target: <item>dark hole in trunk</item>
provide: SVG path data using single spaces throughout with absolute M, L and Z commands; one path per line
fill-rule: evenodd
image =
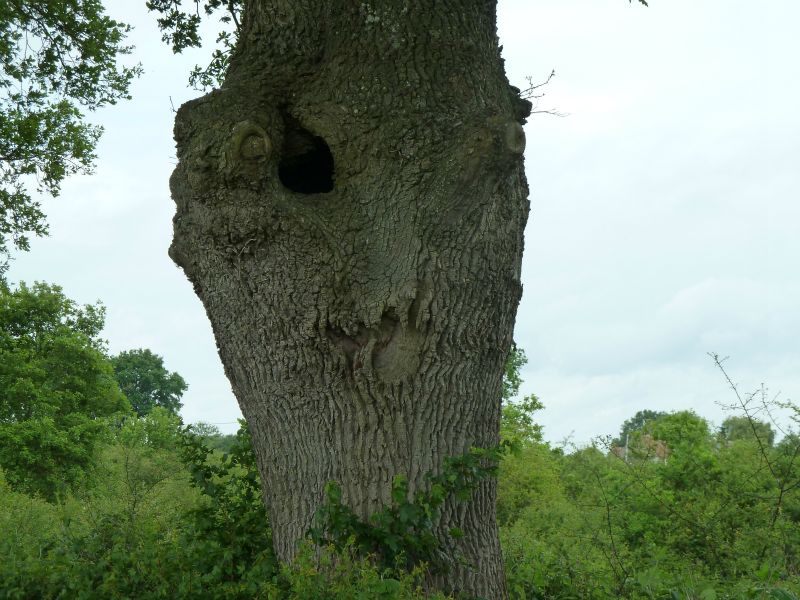
M 327 144 L 323 138 L 315 135 L 301 126 L 294 119 L 287 119 L 287 127 L 278 172 L 281 183 L 287 188 L 295 192 L 305 194 L 327 193 L 333 189 L 334 181 L 334 164 L 333 157 Z

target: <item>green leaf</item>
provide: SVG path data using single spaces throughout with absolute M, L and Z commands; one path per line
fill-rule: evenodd
M 769 580 L 771 576 L 772 571 L 771 567 L 769 563 L 764 563 L 754 574 L 759 581 L 765 582 Z
M 341 504 L 342 491 L 340 486 L 336 482 L 332 481 L 327 483 L 324 489 L 325 495 L 329 503 L 334 504 Z
M 398 509 L 398 513 L 399 521 L 404 524 L 413 523 L 411 522 L 415 521 L 418 514 L 418 509 L 414 504 L 406 503 L 401 505 Z
M 406 501 L 408 492 L 408 480 L 406 476 L 402 475 L 397 475 L 393 478 L 391 496 L 394 503 L 398 505 Z
M 431 486 L 429 495 L 432 502 L 436 505 L 440 504 L 446 497 L 446 489 L 440 484 L 436 483 Z

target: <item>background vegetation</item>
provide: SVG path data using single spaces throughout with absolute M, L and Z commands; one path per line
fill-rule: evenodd
M 366 524 L 337 508 L 334 485 L 312 537 L 331 544 L 320 553 L 310 542 L 293 565 L 280 565 L 273 555 L 268 521 L 245 422 L 236 435 L 223 435 L 210 423 L 184 427 L 177 413 L 187 383 L 150 350 L 136 349 L 110 357 L 100 336 L 104 312 L 101 305 L 77 306 L 56 285 L 0 285 L 0 598 L 424 598 L 424 572 L 449 561 L 447 540 L 433 540 L 437 507 L 453 493 L 465 502 L 478 478 L 499 476 L 498 516 L 512 599 L 634 599 L 796 598 L 800 590 L 800 413 L 796 405 L 774 402 L 760 389 L 749 396 L 732 387 L 732 415 L 716 428 L 694 412 L 665 413 L 644 409 L 622 424 L 619 436 L 582 448 L 553 446 L 544 441 L 534 413 L 543 406 L 535 396 L 517 399 L 524 353 L 516 348 L 508 358 L 501 437 L 514 452 L 476 451 L 448 462 L 426 493 L 407 499 L 400 476 L 395 503 Z M 775 413 L 781 409 L 794 429 L 776 430 Z

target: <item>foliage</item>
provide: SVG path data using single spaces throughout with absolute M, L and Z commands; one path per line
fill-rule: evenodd
M 421 583 L 425 572 L 420 567 L 408 573 L 384 572 L 377 568 L 369 558 L 363 558 L 349 546 L 339 551 L 327 546 L 319 552 L 310 544 L 304 544 L 292 565 L 282 565 L 279 576 L 264 589 L 264 597 L 270 600 L 430 600 L 446 600 L 445 596 L 440 593 L 429 595 L 422 590 Z
M 211 438 L 220 437 L 222 434 L 219 428 L 215 425 L 202 421 L 198 421 L 198 422 L 191 424 L 191 433 L 202 438 L 204 442 Z
M 767 446 L 772 446 L 775 439 L 775 432 L 769 423 L 742 416 L 732 416 L 725 419 L 720 427 L 719 432 L 721 439 L 729 443 L 739 440 L 760 440 Z
M 706 422 L 689 411 L 662 416 L 647 426 L 653 436 L 663 435 L 673 441 L 666 461 L 647 454 L 629 455 L 627 461 L 613 451 L 605 453 L 594 447 L 577 449 L 566 455 L 552 451 L 544 444 L 507 459 L 501 470 L 499 509 L 501 536 L 513 598 L 741 598 L 794 597 L 800 590 L 797 550 L 800 546 L 800 513 L 788 507 L 800 504 L 800 492 L 786 488 L 800 476 L 796 463 L 791 477 L 784 471 L 784 486 L 772 476 L 752 439 L 717 446 Z M 518 459 L 542 476 L 537 478 L 513 463 Z M 768 458 L 775 465 L 778 459 L 777 452 Z
M 391 504 L 370 516 L 369 521 L 363 521 L 342 502 L 342 490 L 336 482 L 329 482 L 325 490 L 325 502 L 319 507 L 315 516 L 315 524 L 309 532 L 311 539 L 320 546 L 330 545 L 339 552 L 351 546 L 362 557 L 373 556 L 380 568 L 392 572 L 412 569 L 423 563 L 435 570 L 445 570 L 452 561 L 459 558 L 452 540 L 462 537 L 462 531 L 452 528 L 448 533 L 450 540 L 442 540 L 437 534 L 437 520 L 441 507 L 451 498 L 465 502 L 483 480 L 496 475 L 498 463 L 509 448 L 507 443 L 490 449 L 474 448 L 460 456 L 446 458 L 439 474 L 427 473 L 428 489 L 416 491 L 412 497 L 406 475 L 394 476 L 391 492 Z
M 201 421 L 192 424 L 191 429 L 193 433 L 201 438 L 203 444 L 207 447 L 213 450 L 217 450 L 224 453 L 229 453 L 237 443 L 237 436 L 234 434 L 223 434 L 217 426 Z
M 204 445 L 201 437 L 192 431 L 191 426 L 183 430 L 181 441 L 181 456 L 192 477 L 192 485 L 200 492 L 203 502 L 187 514 L 187 527 L 180 539 L 187 559 L 200 571 L 199 583 L 202 590 L 216 590 L 206 596 L 198 592 L 198 597 L 219 598 L 253 598 L 263 582 L 277 572 L 277 561 L 273 551 L 268 516 L 262 500 L 260 480 L 255 462 L 250 434 L 244 421 L 240 421 L 240 428 L 230 452 L 217 457 Z
M 631 435 L 642 431 L 647 423 L 655 420 L 668 414 L 662 411 L 657 411 L 646 409 L 637 412 L 634 416 L 624 422 L 619 435 L 613 442 L 616 446 L 624 447 L 629 440 Z
M 521 373 L 520 372 L 522 368 L 528 361 L 524 350 L 513 343 L 509 352 L 504 368 L 502 384 L 502 399 L 507 402 L 517 396 L 522 383 Z
M 512 524 L 518 520 L 527 508 L 537 501 L 540 505 L 560 502 L 563 498 L 558 494 L 554 494 L 561 476 L 558 450 L 553 450 L 545 443 L 534 443 L 525 446 L 515 453 L 511 453 L 505 457 L 499 466 L 497 510 L 498 523 L 502 526 Z
M 18 523 L 0 521 L 0 551 L 6 560 L 0 562 L 0 598 L 162 598 L 180 590 L 185 578 L 177 536 L 185 509 L 199 501 L 188 484 L 188 477 L 174 450 L 174 441 L 178 434 L 177 419 L 165 411 L 156 411 L 143 419 L 127 418 L 109 424 L 108 442 L 97 455 L 90 479 L 78 494 L 65 496 L 60 503 L 43 506 L 29 497 L 0 489 L 0 515 L 10 510 L 17 516 L 36 519 L 37 527 L 24 529 L 21 536 Z M 4 546 L 2 541 L 9 533 L 16 534 L 15 548 Z
M 690 447 L 706 447 L 712 444 L 711 432 L 708 422 L 693 411 L 689 410 L 669 413 L 649 423 L 644 427 L 644 431 L 651 434 L 657 439 L 665 441 L 669 447 L 674 448 L 685 446 Z
M 498 521 L 501 525 L 512 523 L 538 493 L 546 495 L 551 478 L 559 476 L 550 468 L 551 462 L 549 455 L 553 450 L 543 442 L 542 427 L 535 422 L 534 413 L 543 409 L 543 405 L 535 395 L 530 395 L 519 400 L 515 399 L 522 381 L 520 370 L 528 362 L 523 350 L 513 345 L 506 363 L 504 375 L 500 433 L 501 439 L 515 447 L 517 451 L 508 454 L 500 464 L 497 507 Z
M 181 506 L 199 502 L 185 482 L 182 487 L 180 471 L 170 486 L 165 487 L 152 498 L 160 505 L 153 510 L 139 511 L 135 524 L 125 520 L 125 509 L 115 510 L 110 495 L 105 502 L 80 500 L 56 506 L 10 490 L 0 479 L 0 599 L 78 598 L 86 600 L 104 600 L 108 598 L 139 598 L 145 600 L 160 600 L 167 597 L 181 600 L 208 599 L 340 600 L 358 599 L 415 600 L 429 597 L 420 590 L 421 571 L 392 578 L 367 560 L 358 559 L 348 552 L 336 554 L 326 548 L 320 556 L 308 546 L 303 548 L 295 562 L 274 571 L 248 561 L 240 564 L 240 572 L 231 574 L 229 579 L 207 571 L 211 559 L 204 558 L 198 545 L 186 547 L 187 535 L 181 532 L 190 520 L 179 511 Z M 123 487 L 112 485 L 113 489 L 121 491 Z M 119 497 L 125 507 L 125 494 Z
M 533 416 L 535 412 L 542 409 L 543 405 L 535 395 L 526 396 L 519 400 L 515 400 L 522 382 L 520 371 L 527 362 L 527 358 L 523 350 L 515 345 L 512 345 L 504 370 L 502 394 L 502 411 L 500 435 L 502 439 L 516 445 L 524 446 L 533 443 L 542 441 L 542 427 L 534 422 Z
M 520 453 L 506 457 L 501 464 L 498 491 L 498 518 L 511 598 L 565 598 L 606 600 L 610 598 L 701 599 L 797 598 L 800 591 L 800 437 L 784 427 L 785 439 L 771 447 L 762 434 L 773 430 L 754 416 L 776 414 L 761 390 L 757 394 L 743 395 L 729 408 L 738 410 L 737 425 L 747 424 L 752 433 L 727 440 L 714 434 L 708 422 L 689 410 L 669 414 L 642 410 L 622 426 L 632 448 L 624 455 L 615 440 L 565 453 L 541 441 L 526 444 Z M 790 403 L 781 403 L 795 425 L 800 425 L 800 409 Z M 665 454 L 653 451 L 662 443 Z M 759 432 L 760 444 L 752 432 Z
M 95 448 L 108 429 L 104 419 L 130 409 L 116 383 L 111 366 L 105 356 L 105 344 L 99 337 L 105 319 L 102 305 L 79 306 L 65 297 L 60 287 L 39 283 L 29 287 L 22 283 L 15 291 L 0 282 L 0 463 L 10 484 L 17 489 L 52 499 L 60 492 L 80 481 L 92 464 Z
M 230 56 L 236 45 L 241 28 L 241 17 L 243 9 L 243 0 L 185 0 L 190 10 L 183 10 L 183 0 L 147 0 L 146 5 L 149 10 L 158 14 L 157 23 L 163 33 L 162 40 L 172 46 L 173 52 L 179 53 L 189 47 L 200 47 L 202 43 L 199 31 L 202 20 L 201 14 L 208 18 L 219 11 L 219 20 L 221 27 L 216 39 L 218 46 L 213 52 L 209 64 L 205 67 L 195 66 L 190 74 L 189 82 L 194 88 L 202 91 L 214 87 L 219 87 L 224 79 L 228 67 Z
M 242 461 L 212 455 L 194 446 L 196 439 L 181 429 L 178 417 L 159 407 L 144 417 L 129 417 L 113 426 L 113 438 L 99 455 L 91 484 L 85 493 L 55 505 L 45 504 L 22 494 L 16 494 L 0 484 L 0 516 L 0 540 L 0 598 L 167 598 L 255 598 L 263 586 L 277 574 L 264 510 L 250 467 L 245 468 Z M 20 527 L 13 518 L 24 517 L 36 527 Z M 184 460 L 198 460 L 185 467 Z
M 73 173 L 90 172 L 101 128 L 85 123 L 83 113 L 128 97 L 130 81 L 140 73 L 140 68 L 120 66 L 117 59 L 132 50 L 124 44 L 124 38 L 131 28 L 106 16 L 100 0 L 49 0 L 45 2 L 25 2 L 21 0 L 7 0 L 0 5 L 0 255 L 8 252 L 8 241 L 21 250 L 29 248 L 28 234 L 44 235 L 47 229 L 40 206 L 31 196 L 31 182 L 37 191 L 57 195 L 63 179 Z
M 134 411 L 140 416 L 144 416 L 156 407 L 161 407 L 177 414 L 182 405 L 180 399 L 189 386 L 177 372 L 170 372 L 164 367 L 163 358 L 147 349 L 136 349 L 122 352 L 111 359 L 115 375 L 120 387 L 128 399 Z
M 503 404 L 500 434 L 502 439 L 516 445 L 526 446 L 542 441 L 543 437 L 542 427 L 533 420 L 533 413 L 545 408 L 536 395 L 530 395 L 514 402 L 507 402 Z
M 79 498 L 85 505 L 91 507 L 89 514 L 115 514 L 119 524 L 132 529 L 139 529 L 141 521 L 157 515 L 161 519 L 176 519 L 184 509 L 170 499 L 177 495 L 183 503 L 190 494 L 185 481 L 187 473 L 175 450 L 180 438 L 180 419 L 163 408 L 158 408 L 142 418 L 128 416 L 113 424 L 109 443 L 102 448 L 91 485 L 80 493 Z

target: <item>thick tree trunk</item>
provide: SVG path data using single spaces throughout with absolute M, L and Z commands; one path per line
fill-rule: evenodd
M 498 443 L 501 379 L 520 293 L 520 261 L 528 204 L 522 157 L 524 138 L 521 126 L 529 108 L 505 79 L 496 36 L 494 2 L 487 0 L 328 0 L 253 0 L 247 4 L 241 40 L 223 88 L 180 108 L 175 127 L 179 161 L 171 182 L 177 208 L 171 257 L 185 270 L 208 311 L 225 369 L 252 432 L 279 557 L 290 560 L 311 522 L 327 481 L 340 482 L 344 502 L 364 518 L 388 503 L 392 476 L 407 474 L 412 490 L 447 457 Z M 433 585 L 489 598 L 506 597 L 495 517 L 495 484 L 486 481 L 469 501 L 446 506 L 439 531 L 460 526 L 466 536 L 458 543 L 469 565 L 455 567 Z

